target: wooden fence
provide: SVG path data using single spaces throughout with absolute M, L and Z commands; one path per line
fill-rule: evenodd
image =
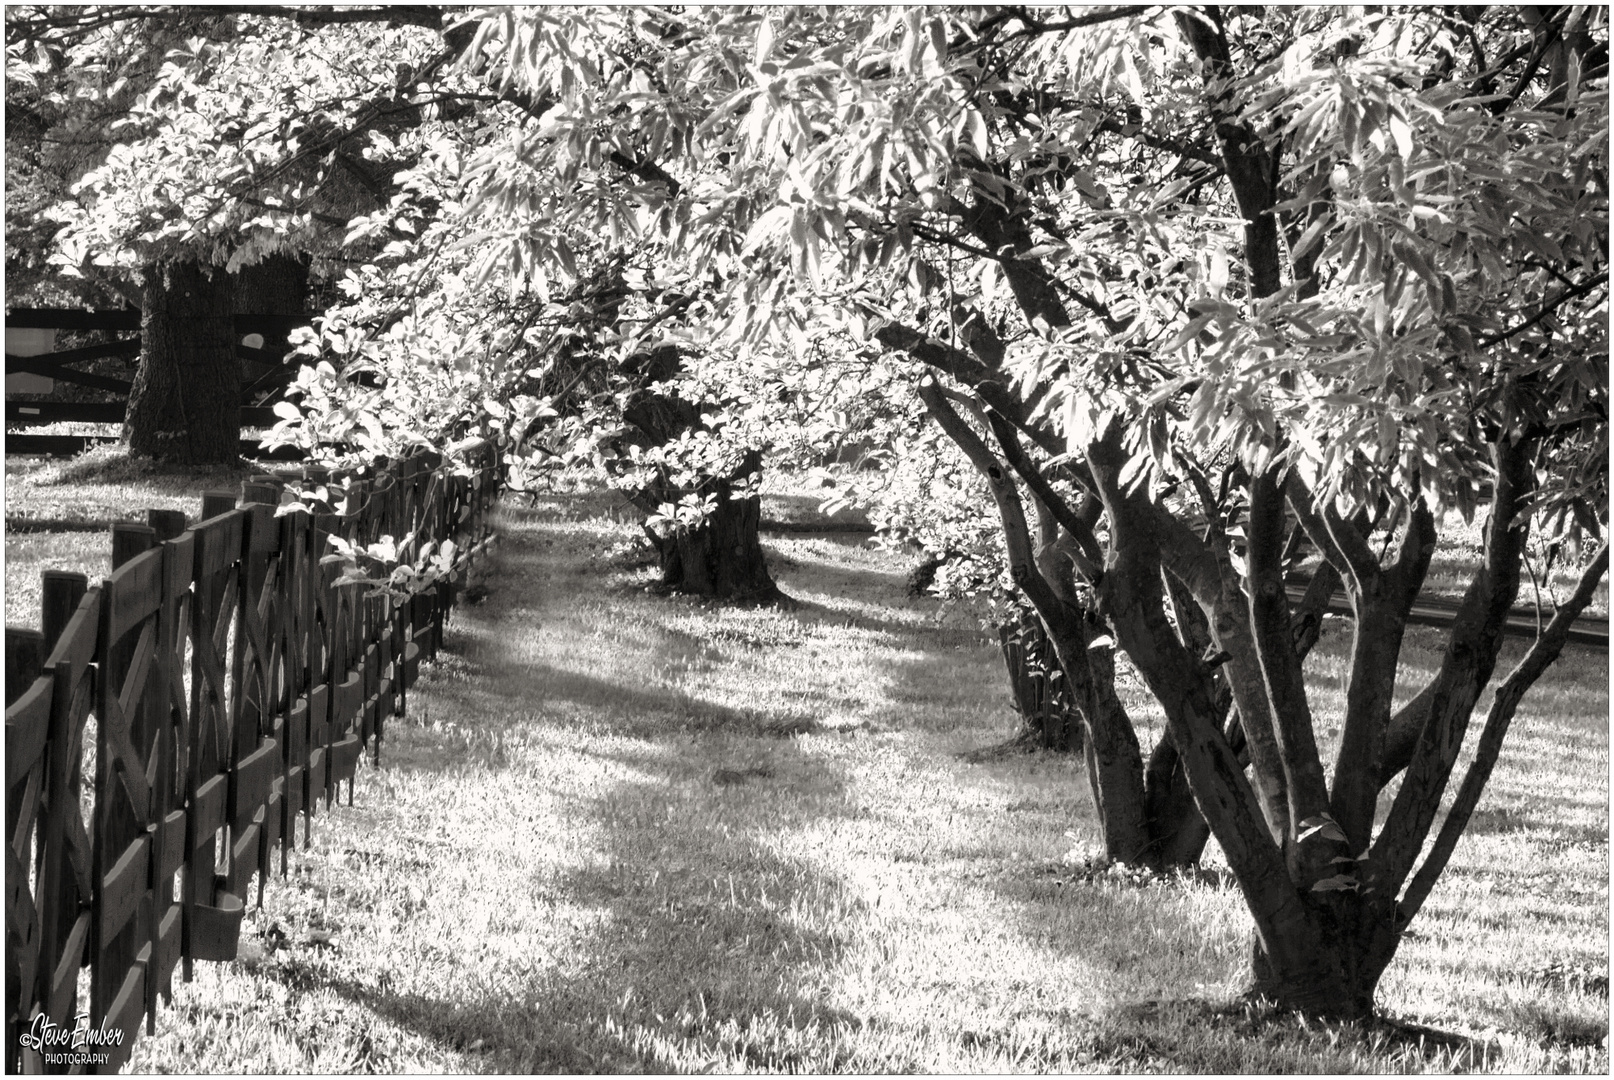
M 205 495 L 201 521 L 188 527 L 178 512 L 151 511 L 152 525 L 114 528 L 112 574 L 92 589 L 83 575 L 46 571 L 40 630 L 8 632 L 5 785 L 7 1071 L 114 1071 L 127 1060 L 142 1020 L 152 1032 L 159 993 L 169 996 L 176 966 L 189 981 L 194 961 L 234 959 L 251 878 L 258 874 L 259 899 L 277 847 L 282 875 L 301 814 L 305 847 L 312 814 L 352 780 L 366 745 L 379 757 L 385 718 L 401 714 L 421 661 L 434 655 L 456 586 L 445 582 L 404 602 L 336 581 L 339 564 L 321 565 L 332 534 L 367 545 L 383 535 L 453 541 L 475 557 L 490 540 L 488 513 L 499 476 L 497 454 L 488 443 L 471 444 L 473 476 L 450 476 L 435 455 L 408 458 L 366 479 L 303 473 L 328 485 L 331 500 L 277 516 L 283 488 L 277 477 L 254 477 L 237 498 L 229 492 Z M 92 1032 L 122 1033 L 118 1044 L 82 1043 L 75 1052 L 107 1055 L 106 1060 L 72 1065 L 68 1046 L 51 1040 L 72 1031 L 81 1013 Z
M 79 370 L 73 366 L 107 358 L 134 359 L 141 349 L 139 310 L 16 309 L 6 312 L 6 330 L 104 331 L 116 336 L 109 342 L 31 355 L 5 355 L 8 385 L 15 376 L 31 377 L 43 392 L 58 383 L 87 387 L 114 395 L 118 400 L 97 402 L 53 401 L 38 397 L 13 400 L 8 386 L 6 422 L 8 428 L 50 424 L 58 422 L 123 423 L 131 381 L 106 374 Z M 244 315 L 235 316 L 236 354 L 256 374 L 242 380 L 241 422 L 244 427 L 271 427 L 276 421 L 272 407 L 298 370 L 286 362 L 288 332 L 311 321 L 313 313 L 290 316 Z M 7 436 L 9 453 L 75 454 L 90 444 L 108 439 L 92 436 L 35 435 L 18 433 Z M 256 440 L 243 440 L 242 454 L 251 457 L 268 457 Z M 256 334 L 262 345 L 250 346 L 243 342 Z

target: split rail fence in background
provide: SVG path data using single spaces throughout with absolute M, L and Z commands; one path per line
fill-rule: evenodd
M 111 1056 L 94 1071 L 113 1072 L 127 1060 L 142 1019 L 152 1032 L 159 993 L 169 997 L 176 965 L 189 981 L 195 960 L 234 959 L 249 885 L 257 873 L 259 900 L 278 845 L 282 874 L 301 813 L 305 847 L 313 812 L 352 780 L 365 745 L 379 752 L 384 719 L 401 713 L 421 660 L 434 656 L 457 585 L 444 582 L 401 603 L 361 585 L 335 585 L 339 564 L 320 565 L 334 534 L 360 544 L 411 534 L 478 555 L 490 540 L 489 510 L 498 486 L 498 453 L 482 441 L 471 447 L 475 476 L 450 476 L 437 455 L 414 456 L 364 479 L 304 469 L 304 479 L 327 484 L 331 500 L 278 517 L 282 478 L 258 476 L 244 484 L 239 507 L 231 492 L 204 495 L 201 521 L 188 527 L 179 511 L 151 511 L 151 525 L 113 528 L 113 574 L 91 589 L 84 575 L 46 571 L 40 632 L 7 630 L 6 792 L 6 1071 L 70 1071 L 44 1057 L 68 1045 L 27 1046 L 30 1033 L 72 1030 L 78 1013 L 87 1013 L 91 1031 L 122 1032 L 121 1044 L 76 1048 Z
M 6 423 L 8 430 L 63 422 L 121 424 L 125 417 L 133 372 L 128 378 L 78 369 L 74 365 L 117 357 L 132 365 L 141 348 L 141 314 L 139 310 L 15 309 L 6 311 L 5 327 L 8 332 Z M 272 410 L 301 364 L 287 361 L 289 331 L 309 324 L 315 313 L 284 316 L 241 314 L 235 316 L 236 355 L 242 362 L 241 426 L 269 428 L 278 421 Z M 116 436 L 38 435 L 22 430 L 7 434 L 8 452 L 62 455 L 77 453 L 91 445 L 116 440 Z M 103 331 L 113 338 L 107 342 L 58 350 L 55 343 L 61 332 Z M 88 388 L 112 395 L 115 400 L 93 402 L 61 400 L 48 395 L 58 392 L 58 384 Z M 294 448 L 265 449 L 257 438 L 241 439 L 241 454 L 248 457 L 297 458 Z M 29 344 L 27 353 L 12 354 L 12 339 L 29 330 L 45 336 Z

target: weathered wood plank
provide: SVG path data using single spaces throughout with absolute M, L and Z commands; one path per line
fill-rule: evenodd
M 114 642 L 120 639 L 132 628 L 155 613 L 163 602 L 163 557 L 160 549 L 152 549 L 124 563 L 108 578 L 104 601 L 108 610 L 106 627 Z
M 190 803 L 190 812 L 192 819 L 193 835 L 198 846 L 204 841 L 213 838 L 219 829 L 227 823 L 226 810 L 230 778 L 228 773 L 219 773 L 198 787 Z
M 268 739 L 256 750 L 241 760 L 231 772 L 231 783 L 228 818 L 233 825 L 242 826 L 244 817 L 252 815 L 263 806 L 279 770 L 279 748 L 276 740 Z
M 5 327 L 18 328 L 85 330 L 140 330 L 142 313 L 136 309 L 110 310 L 90 310 L 71 308 L 12 308 L 5 313 Z
M 137 355 L 140 349 L 140 339 L 133 338 L 98 344 L 67 350 L 24 356 L 5 354 L 6 373 L 32 370 L 18 365 L 26 362 L 40 363 L 59 368 L 64 365 L 110 357 L 131 357 Z M 62 375 L 83 374 L 65 370 Z M 34 373 L 43 373 L 34 368 Z
M 66 939 L 56 967 L 52 974 L 47 1013 L 57 1024 L 66 1024 L 76 1003 L 78 978 L 86 945 L 90 935 L 93 913 L 88 909 L 78 912 Z
M 22 373 L 42 375 L 63 382 L 127 395 L 132 388 L 129 381 L 63 367 L 50 362 L 50 357 L 20 357 L 6 354 L 6 374 Z
M 5 771 L 7 791 L 19 784 L 44 757 L 49 735 L 54 685 L 54 676 L 39 676 L 14 703 L 7 707 L 5 717 Z
M 218 894 L 217 905 L 198 904 L 193 908 L 189 955 L 194 959 L 222 962 L 233 960 L 237 954 L 240 929 L 245 909 L 244 901 L 237 895 L 226 891 Z
M 105 876 L 99 898 L 98 912 L 101 941 L 108 941 L 126 926 L 138 908 L 140 897 L 147 890 L 149 865 L 148 836 L 141 836 L 128 845 Z

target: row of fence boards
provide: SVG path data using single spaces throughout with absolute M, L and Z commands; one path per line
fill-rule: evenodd
M 105 372 L 85 371 L 74 366 L 112 357 L 132 361 L 140 352 L 141 312 L 131 309 L 94 311 L 62 308 L 14 309 L 6 312 L 6 425 L 11 429 L 62 423 L 122 424 L 132 381 Z M 296 373 L 297 365 L 286 363 L 288 333 L 311 322 L 312 313 L 285 316 L 246 314 L 234 316 L 237 357 L 250 365 L 243 376 L 241 422 L 244 427 L 268 428 L 276 422 L 272 407 Z M 111 436 L 45 435 L 14 431 L 7 436 L 9 453 L 72 454 Z M 57 331 L 97 331 L 130 335 L 103 342 L 64 349 L 56 348 Z M 84 387 L 117 396 L 118 400 L 92 402 L 48 399 L 42 396 L 58 392 L 58 384 Z M 255 457 L 265 456 L 257 440 L 243 440 L 242 454 Z
M 447 580 L 407 599 L 337 582 L 341 565 L 321 562 L 333 535 L 366 545 L 385 535 L 454 542 L 474 557 L 490 540 L 489 511 L 499 477 L 497 452 L 481 441 L 469 446 L 474 469 L 454 474 L 437 455 L 412 457 L 363 479 L 304 470 L 305 480 L 326 485 L 330 499 L 282 515 L 283 480 L 258 476 L 234 493 L 209 493 L 195 525 L 173 511 L 151 511 L 152 525 L 115 528 L 112 574 L 92 588 L 83 575 L 46 571 L 40 630 L 7 630 L 6 821 L 7 1071 L 70 1071 L 63 1047 L 33 1036 L 50 1029 L 71 1031 L 83 1013 L 91 1031 L 112 1036 L 77 1049 L 95 1055 L 71 1071 L 114 1071 L 126 1061 L 143 1022 L 149 1032 L 177 968 L 189 980 L 194 961 L 234 959 L 250 881 L 257 874 L 259 894 L 278 847 L 282 874 L 301 818 L 305 844 L 312 813 L 352 780 L 366 746 L 379 755 L 385 719 L 401 713 L 421 660 L 434 655 L 456 586 Z

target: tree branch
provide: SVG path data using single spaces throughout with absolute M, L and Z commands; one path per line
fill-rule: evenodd
M 1391 724 L 1396 678 L 1408 616 L 1419 591 L 1436 542 L 1433 516 L 1420 497 L 1412 506 L 1396 557 L 1388 569 L 1381 569 L 1375 560 L 1372 574 L 1351 597 L 1355 617 L 1343 729 L 1336 757 L 1331 808 L 1334 817 L 1351 842 L 1351 854 L 1362 852 L 1371 838 L 1388 730 Z
M 1016 6 L 1005 9 L 1026 26 L 1025 30 L 1006 35 L 1002 40 L 1006 43 L 1023 36 L 1062 32 L 1100 25 L 1148 13 L 1154 8 L 1150 4 L 1106 9 L 1096 9 L 1089 13 L 1054 22 L 1045 22 L 1034 17 L 1027 7 Z
M 1250 490 L 1247 538 L 1249 617 L 1257 655 L 1272 714 L 1277 747 L 1287 783 L 1291 822 L 1296 823 L 1322 812 L 1328 805 L 1328 791 L 1315 741 L 1304 678 L 1294 644 L 1282 558 L 1284 542 L 1283 496 L 1279 476 L 1285 466 L 1275 464 L 1253 479 Z M 1339 853 L 1319 843 L 1299 846 L 1291 872 L 1296 884 L 1304 888 L 1327 874 L 1329 858 Z
M 1475 703 L 1494 670 L 1508 613 L 1518 592 L 1523 549 L 1528 533 L 1528 519 L 1521 519 L 1533 486 L 1531 442 L 1508 443 L 1505 439 L 1492 447 L 1495 482 L 1491 519 L 1486 528 L 1484 563 L 1471 583 L 1457 613 L 1439 672 L 1421 697 L 1427 696 L 1423 721 L 1404 778 L 1373 849 L 1371 870 L 1375 885 L 1388 894 L 1398 891 L 1422 849 L 1463 741 Z
M 1609 282 L 1609 274 L 1606 270 L 1589 279 L 1565 290 L 1550 301 L 1544 304 L 1540 310 L 1528 320 L 1510 329 L 1480 340 L 1476 344 L 1477 349 L 1486 349 L 1505 341 L 1535 325 L 1550 315 L 1565 302 L 1586 294 Z
M 1428 856 L 1407 887 L 1398 914 L 1402 926 L 1416 915 L 1443 871 L 1468 824 L 1497 761 L 1510 723 L 1525 693 L 1560 655 L 1572 624 L 1590 602 L 1609 565 L 1609 548 L 1606 541 L 1582 574 L 1574 594 L 1555 613 L 1550 622 L 1498 688 L 1477 744 L 1476 758 L 1467 771 Z
M 1079 567 L 1088 581 L 1097 582 L 1102 571 L 1103 554 L 1091 527 L 1052 486 L 1031 461 L 1019 443 L 1017 429 L 995 411 L 988 411 L 985 417 L 1003 451 L 1004 457 L 1043 506 L 1076 542 L 1088 564 Z
M 1022 503 L 1011 477 L 981 439 L 948 403 L 945 393 L 936 381 L 927 377 L 918 388 L 919 397 L 940 427 L 965 454 L 987 482 L 998 509 L 1004 532 L 1011 577 L 1046 622 L 1059 619 L 1062 603 L 1038 570 Z

